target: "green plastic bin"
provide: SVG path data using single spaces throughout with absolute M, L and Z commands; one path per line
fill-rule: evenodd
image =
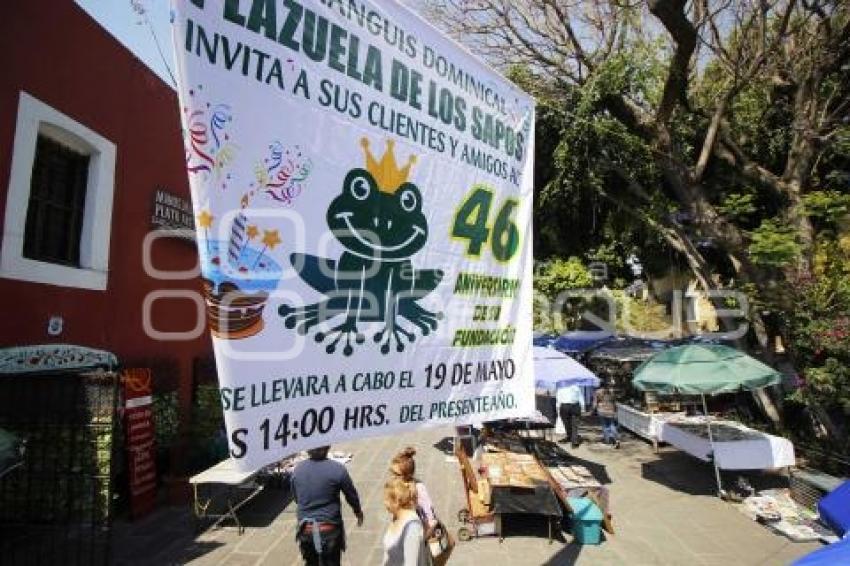
M 600 544 L 601 540 L 601 524 L 603 520 L 603 513 L 590 499 L 584 498 L 569 498 L 568 502 L 572 511 L 571 522 L 572 533 L 576 542 L 580 544 L 595 545 Z

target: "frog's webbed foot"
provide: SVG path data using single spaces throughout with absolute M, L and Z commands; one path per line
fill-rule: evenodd
M 348 318 L 345 322 L 333 328 L 327 332 L 318 332 L 315 336 L 316 342 L 322 342 L 329 341 L 326 347 L 326 352 L 330 354 L 336 350 L 338 344 L 344 339 L 345 343 L 342 351 L 345 356 L 350 356 L 353 352 L 352 340 L 358 344 L 363 344 L 365 340 L 365 336 L 358 331 L 355 318 Z
M 402 301 L 399 308 L 399 314 L 416 326 L 422 331 L 423 336 L 427 336 L 438 328 L 438 321 L 442 319 L 443 315 L 441 312 L 433 312 L 423 308 L 414 301 Z
M 304 335 L 313 327 L 332 317 L 336 313 L 330 312 L 325 303 L 320 302 L 300 307 L 294 307 L 287 305 L 281 305 L 278 310 L 279 315 L 283 318 L 284 325 L 289 329 L 296 329 L 298 333 Z
M 278 312 L 283 319 L 285 327 L 289 329 L 296 329 L 300 334 L 304 335 L 312 328 L 338 315 L 345 313 L 345 299 L 338 297 L 334 297 L 315 303 L 299 307 L 295 307 L 284 304 L 279 307 Z
M 383 329 L 374 335 L 374 342 L 382 344 L 380 349 L 383 354 L 388 354 L 392 346 L 393 341 L 395 341 L 395 348 L 397 352 L 402 352 L 405 346 L 402 337 L 405 337 L 411 343 L 416 339 L 413 333 L 406 330 L 396 323 L 395 317 L 391 316 L 387 320 Z

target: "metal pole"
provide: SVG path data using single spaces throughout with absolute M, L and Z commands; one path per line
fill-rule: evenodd
M 714 469 L 718 492 L 718 496 L 722 496 L 722 483 L 716 457 L 711 428 L 711 424 L 704 393 L 701 394 L 704 413 L 707 423 L 709 440 L 711 448 L 711 456 Z

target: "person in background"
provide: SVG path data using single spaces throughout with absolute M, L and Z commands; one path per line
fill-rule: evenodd
M 291 484 L 294 498 L 298 508 L 297 513 L 298 524 L 296 536 L 304 562 L 308 565 L 335 566 L 340 564 L 341 554 L 345 549 L 345 532 L 341 511 L 340 492 L 344 495 L 346 500 L 353 510 L 358 526 L 363 525 L 363 515 L 357 491 L 349 474 L 344 465 L 327 458 L 330 446 L 308 450 L 309 458 L 297 464 L 293 471 Z
M 569 386 L 558 388 L 556 392 L 556 399 L 559 410 L 559 414 L 564 424 L 566 436 L 562 442 L 569 440 L 573 448 L 577 448 L 579 444 L 578 425 L 578 420 L 585 409 L 585 402 L 583 393 L 581 389 L 578 385 L 569 385 Z
M 423 482 L 415 478 L 415 462 L 414 457 L 416 452 L 413 447 L 407 447 L 396 455 L 391 461 L 390 468 L 391 475 L 399 478 L 406 482 L 412 483 L 415 487 L 417 499 L 416 512 L 420 517 L 426 529 L 425 536 L 426 541 L 437 525 L 437 519 L 430 496 L 426 487 Z
M 383 538 L 384 553 L 382 566 L 430 566 L 431 558 L 426 542 L 423 525 L 415 509 L 417 504 L 415 484 L 393 475 L 385 484 L 384 493 L 384 504 L 392 518 Z
M 613 444 L 616 449 L 620 448 L 620 443 L 616 415 L 616 395 L 611 385 L 610 381 L 606 381 L 603 386 L 597 389 L 594 395 L 593 404 L 592 408 L 600 418 L 602 422 L 603 441 L 607 444 Z

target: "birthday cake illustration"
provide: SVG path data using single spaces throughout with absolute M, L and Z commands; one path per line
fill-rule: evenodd
M 256 226 L 248 225 L 244 216 L 240 214 L 234 221 L 230 241 L 208 240 L 200 243 L 201 271 L 209 324 L 212 332 L 216 337 L 224 339 L 242 339 L 258 334 L 263 328 L 263 313 L 270 295 L 277 286 L 282 274 L 281 266 L 267 253 L 281 242 L 277 230 L 264 230 L 258 249 L 249 244 L 261 232 Z

